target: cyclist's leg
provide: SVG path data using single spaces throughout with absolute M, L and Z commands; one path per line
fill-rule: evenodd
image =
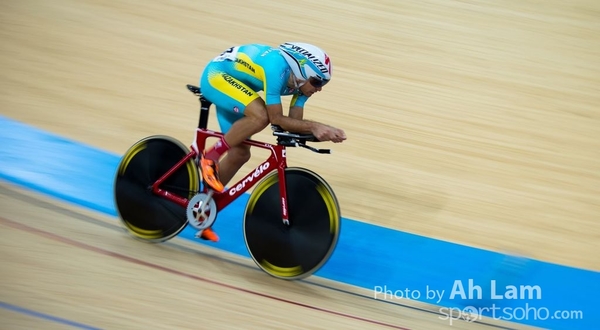
M 250 157 L 249 147 L 240 144 L 250 136 L 263 130 L 269 123 L 265 104 L 258 94 L 245 84 L 225 72 L 223 67 L 224 63 L 211 63 L 204 71 L 201 80 L 203 95 L 216 105 L 219 123 L 221 130 L 225 135 L 223 140 L 216 143 L 206 151 L 205 156 L 209 161 L 219 162 L 220 157 L 227 152 L 230 156 L 223 159 L 220 164 L 222 175 L 220 182 L 215 183 L 217 190 L 222 190 L 222 183 L 227 183 Z
M 251 157 L 250 146 L 242 144 L 243 141 L 249 138 L 253 135 L 261 131 L 269 125 L 269 121 L 265 104 L 261 98 L 257 98 L 245 107 L 243 117 L 234 122 L 226 132 L 224 139 L 230 147 L 226 155 L 220 162 L 220 179 L 223 184 L 227 184 L 239 170 Z
M 234 147 L 232 147 L 228 150 L 227 154 L 223 157 L 219 163 L 220 168 L 219 172 L 219 176 L 221 181 L 226 186 L 239 170 L 251 157 L 250 146 L 241 144 Z
M 202 87 L 203 95 L 216 105 L 221 130 L 225 135 L 225 142 L 231 147 L 238 145 L 250 136 L 263 130 L 269 123 L 266 107 L 263 99 L 247 85 L 224 72 L 210 77 L 205 84 L 210 86 L 208 88 Z
M 223 185 L 227 185 L 232 178 L 239 170 L 251 157 L 250 146 L 242 144 L 231 147 L 219 162 L 219 179 Z M 217 107 L 217 118 L 222 132 L 226 133 L 230 132 L 232 124 L 236 122 L 245 116 L 235 111 L 231 111 Z

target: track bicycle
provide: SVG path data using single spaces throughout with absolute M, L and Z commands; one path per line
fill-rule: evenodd
M 202 230 L 213 225 L 219 212 L 252 188 L 243 216 L 243 235 L 247 250 L 258 267 L 268 274 L 280 279 L 295 280 L 310 276 L 325 264 L 335 249 L 340 234 L 341 218 L 339 203 L 330 185 L 320 176 L 311 170 L 300 167 L 288 167 L 286 149 L 290 147 L 301 147 L 319 153 L 330 153 L 329 149 L 317 149 L 307 144 L 311 142 L 319 142 L 313 135 L 288 132 L 276 126 L 271 127 L 277 143 L 269 143 L 248 139 L 242 143 L 270 151 L 268 158 L 238 181 L 232 184 L 222 192 L 216 192 L 203 182 L 198 167 L 200 152 L 205 149 L 207 138 L 221 137 L 225 134 L 207 128 L 211 102 L 204 98 L 199 87 L 187 85 L 188 90 L 195 94 L 200 102 L 200 115 L 194 143 L 188 148 L 179 141 L 169 136 L 157 135 L 146 137 L 132 145 L 121 158 L 114 181 L 114 198 L 119 219 L 130 234 L 141 240 L 152 243 L 164 242 L 176 236 L 189 225 L 198 230 L 197 238 Z

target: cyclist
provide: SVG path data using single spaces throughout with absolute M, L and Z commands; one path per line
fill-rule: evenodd
M 283 130 L 301 133 L 312 133 L 318 140 L 339 143 L 347 138 L 343 130 L 317 122 L 303 119 L 305 101 L 315 93 L 320 91 L 331 79 L 332 65 L 329 56 L 321 49 L 311 44 L 295 42 L 286 42 L 276 48 L 260 44 L 249 44 L 231 47 L 210 61 L 203 71 L 200 81 L 202 95 L 215 105 L 218 122 L 224 137 L 202 152 L 200 162 L 203 179 L 213 189 L 218 192 L 224 191 L 224 187 L 251 157 L 250 147 L 241 143 L 246 139 L 259 132 L 271 124 L 280 126 Z M 199 235 L 204 239 L 216 242 L 219 238 L 211 228 L 207 228 Z M 292 95 L 288 115 L 284 115 L 281 96 Z M 264 98 L 256 93 L 263 90 Z

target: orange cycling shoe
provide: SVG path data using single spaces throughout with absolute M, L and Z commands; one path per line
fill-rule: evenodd
M 224 187 L 218 178 L 218 166 L 213 160 L 202 157 L 200 160 L 200 164 L 203 180 L 214 190 L 218 192 L 224 192 Z
M 200 235 L 199 236 L 200 238 L 214 242 L 218 242 L 219 240 L 219 238 L 217 234 L 209 227 L 209 228 L 204 229 Z

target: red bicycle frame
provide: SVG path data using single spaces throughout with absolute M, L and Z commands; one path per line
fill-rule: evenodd
M 277 170 L 278 174 L 282 213 L 282 219 L 285 224 L 289 224 L 288 211 L 287 194 L 285 176 L 285 169 L 287 168 L 286 147 L 281 145 L 266 143 L 248 139 L 243 142 L 244 144 L 264 149 L 270 150 L 270 156 L 253 170 L 237 182 L 221 193 L 214 193 L 213 198 L 216 204 L 217 210 L 221 210 L 227 206 L 252 187 L 272 171 Z M 152 185 L 152 192 L 165 198 L 183 207 L 187 207 L 189 200 L 179 196 L 159 187 L 166 179 L 192 159 L 195 161 L 199 155 L 196 150 L 204 150 L 206 145 L 206 140 L 211 137 L 220 138 L 225 134 L 202 128 L 198 128 L 196 132 L 196 142 L 189 153 L 178 162 Z M 205 185 L 204 190 L 208 190 Z

